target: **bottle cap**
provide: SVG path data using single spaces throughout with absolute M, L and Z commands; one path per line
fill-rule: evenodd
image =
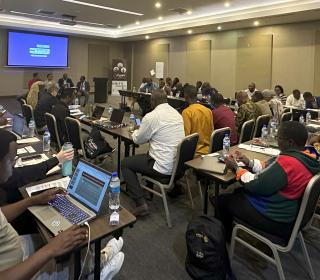
M 112 175 L 112 177 L 118 177 L 118 173 L 117 172 L 113 172 Z

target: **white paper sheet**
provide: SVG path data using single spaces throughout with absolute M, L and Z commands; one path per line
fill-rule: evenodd
M 243 149 L 250 151 L 251 151 L 268 155 L 272 156 L 276 156 L 280 154 L 280 151 L 277 149 L 271 148 L 267 148 L 251 145 L 244 144 L 240 144 L 239 146 L 238 144 L 238 148 Z
M 35 186 L 27 187 L 26 190 L 29 196 L 34 192 L 40 191 L 53 188 L 56 187 L 67 189 L 68 185 L 70 181 L 70 177 L 65 177 L 63 178 L 45 183 L 36 185 Z
M 40 142 L 40 140 L 38 138 L 34 137 L 30 138 L 20 139 L 17 140 L 17 144 L 27 144 Z

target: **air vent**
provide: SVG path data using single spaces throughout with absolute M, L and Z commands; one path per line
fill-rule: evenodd
M 53 16 L 55 13 L 55 12 L 42 9 L 40 9 L 36 11 L 38 12 L 36 13 L 49 16 Z
M 187 13 L 188 11 L 187 9 L 183 8 L 176 8 L 172 9 L 168 9 L 170 10 L 168 11 L 176 14 L 183 15 Z

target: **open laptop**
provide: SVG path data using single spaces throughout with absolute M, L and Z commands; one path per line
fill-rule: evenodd
M 110 182 L 112 177 L 110 173 L 85 161 L 80 160 L 72 177 L 67 188 L 68 196 L 60 195 L 48 203 L 50 205 L 29 207 L 29 209 L 34 216 L 49 230 L 55 235 L 57 235 L 70 227 L 74 224 L 81 224 L 94 218 L 95 218 L 100 209 Z
M 25 120 L 23 116 L 16 114 L 15 113 L 13 120 L 12 133 L 16 135 L 17 139 L 22 139 L 24 135 L 23 135 L 25 123 Z
M 124 115 L 124 111 L 120 109 L 113 109 L 110 119 L 110 122 L 107 124 L 113 125 L 117 125 L 122 124 L 123 119 Z
M 91 118 L 90 116 L 88 119 L 95 120 L 99 120 L 102 116 L 105 109 L 105 107 L 99 106 L 97 105 L 94 110 Z

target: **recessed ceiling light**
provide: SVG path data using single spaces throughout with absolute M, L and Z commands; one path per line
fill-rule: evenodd
M 88 6 L 92 7 L 97 8 L 108 10 L 109 10 L 122 13 L 130 14 L 139 16 L 143 16 L 143 14 L 141 13 L 134 12 L 126 10 L 118 9 L 106 6 L 100 5 L 95 4 L 82 1 L 72 0 L 62 0 L 62 1 L 71 3 L 81 5 Z
M 146 34 L 145 39 L 149 40 L 147 39 L 150 39 L 150 37 L 151 36 L 147 35 Z
M 229 2 L 225 2 L 224 6 L 226 7 L 230 7 L 231 4 Z
M 120 26 L 119 24 L 117 28 L 120 29 L 121 28 L 121 24 Z
M 155 5 L 156 8 L 161 8 L 162 4 L 160 2 L 156 2 Z
M 190 28 L 187 32 L 188 34 L 192 34 L 193 32 Z
M 217 30 L 222 30 L 222 26 L 219 25 L 217 28 Z
M 159 15 L 158 20 L 163 20 L 163 18 L 164 17 L 160 16 Z
M 187 15 L 191 15 L 192 13 L 191 9 L 190 11 L 189 9 L 187 12 Z
M 260 22 L 258 21 L 254 21 L 253 25 L 255 26 L 259 26 L 260 24 Z
M 140 24 L 140 21 L 136 21 L 135 24 L 138 25 Z

